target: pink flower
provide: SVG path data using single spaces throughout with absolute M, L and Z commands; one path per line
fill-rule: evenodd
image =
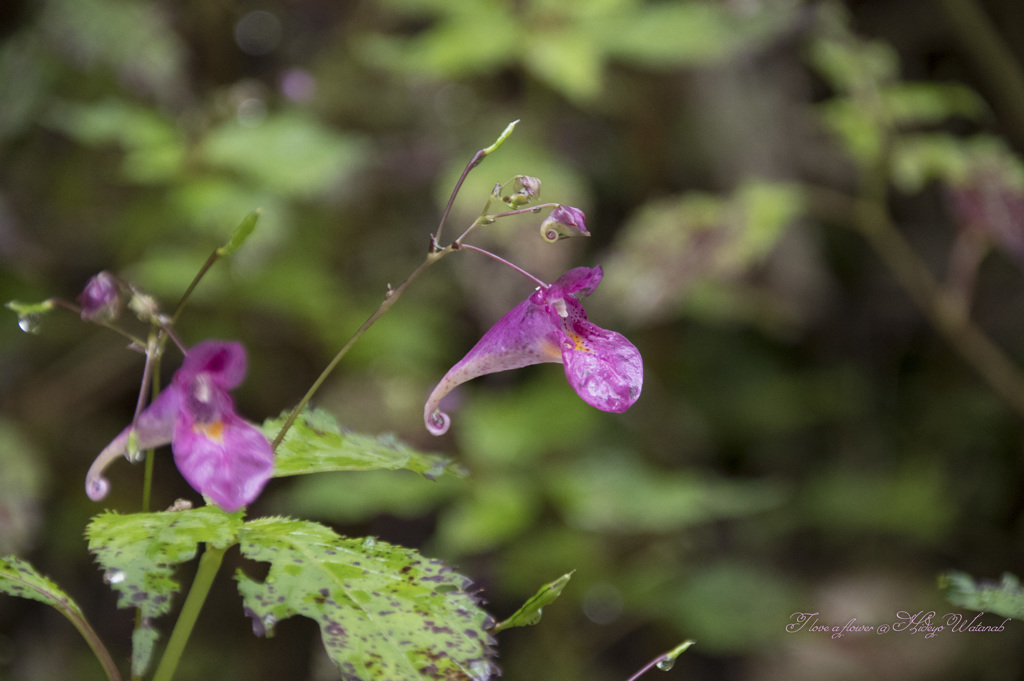
M 553 284 L 538 290 L 499 320 L 463 358 L 451 368 L 432 392 L 425 406 L 424 416 L 427 429 L 436 436 L 446 432 L 450 424 L 450 417 L 439 409 L 441 399 L 459 384 L 479 376 L 545 362 L 563 363 L 569 383 L 585 402 L 604 411 L 622 413 L 640 397 L 643 379 L 642 359 L 636 347 L 620 334 L 602 329 L 588 321 L 586 313 L 578 299 L 593 292 L 603 276 L 602 268 L 579 267 L 564 274 Z
M 177 467 L 191 486 L 227 512 L 232 512 L 256 499 L 271 475 L 273 468 L 273 452 L 269 443 L 260 431 L 236 413 L 229 391 L 240 384 L 246 372 L 245 350 L 238 342 L 206 341 L 196 345 L 189 351 L 181 368 L 175 373 L 172 383 L 140 414 L 134 429 L 138 449 L 147 449 L 170 443 Z M 93 500 L 101 500 L 109 490 L 109 482 L 100 476 L 105 466 L 127 451 L 132 430 L 130 425 L 104 449 L 87 474 L 86 491 Z
M 109 321 L 113 319 L 119 314 L 122 301 L 121 288 L 116 278 L 108 272 L 103 271 L 90 279 L 78 300 L 81 306 L 81 319 L 92 321 Z
M 580 210 L 570 206 L 560 205 L 555 208 L 541 224 L 540 231 L 543 238 L 549 242 L 554 242 L 565 238 L 579 236 L 591 236 L 586 227 L 584 213 Z

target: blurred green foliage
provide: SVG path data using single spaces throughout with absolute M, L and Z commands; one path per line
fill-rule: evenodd
M 508 617 L 544 583 L 576 570 L 538 625 L 498 636 L 505 678 L 620 681 L 684 638 L 698 640 L 669 673 L 676 679 L 831 678 L 840 664 L 850 678 L 999 678 L 1020 665 L 1020 626 L 961 646 L 914 638 L 856 639 L 856 651 L 784 632 L 792 612 L 820 610 L 827 621 L 890 622 L 897 610 L 942 606 L 934 576 L 951 568 L 981 577 L 1001 574 L 1021 560 L 1021 419 L 941 340 L 859 236 L 834 226 L 850 216 L 815 212 L 804 199 L 807 184 L 856 193 L 872 171 L 888 174 L 891 212 L 936 278 L 960 281 L 953 251 L 967 222 L 1009 226 L 964 293 L 976 323 L 1015 360 L 1024 360 L 1024 285 L 1011 247 L 1022 185 L 1020 134 L 999 115 L 1001 90 L 978 82 L 971 47 L 956 42 L 949 17 L 930 3 L 669 0 L 533 1 L 420 0 L 176 3 L 153 0 L 14 0 L 0 21 L 0 299 L 73 298 L 96 271 L 110 269 L 172 308 L 197 270 L 248 213 L 262 209 L 253 235 L 204 279 L 176 328 L 189 344 L 212 336 L 241 340 L 250 350 L 250 377 L 235 395 L 241 412 L 258 421 L 293 406 L 344 341 L 422 258 L 452 185 L 471 155 L 512 120 L 522 119 L 512 138 L 470 175 L 446 229 L 458 233 L 476 216 L 494 184 L 524 173 L 543 180 L 542 197 L 586 210 L 591 239 L 545 245 L 531 216 L 499 224 L 473 238 L 549 281 L 574 265 L 604 265 L 606 279 L 586 304 L 592 321 L 628 335 L 645 357 L 645 394 L 627 415 L 597 413 L 578 400 L 555 365 L 481 378 L 460 389 L 449 436 L 433 440 L 422 426 L 423 399 L 445 370 L 530 289 L 516 274 L 466 252 L 431 270 L 356 347 L 314 402 L 360 433 L 394 433 L 418 451 L 438 451 L 467 467 L 470 478 L 429 481 L 407 471 L 343 472 L 274 480 L 255 509 L 328 522 L 344 535 L 374 536 L 454 563 L 481 586 L 496 619 Z M 33 336 L 20 332 L 14 312 L 0 329 L 0 545 L 24 555 L 98 617 L 98 633 L 115 648 L 131 636 L 131 616 L 117 611 L 80 538 L 87 520 L 102 510 L 82 493 L 84 470 L 133 412 L 142 362 L 111 334 L 53 309 Z M 181 674 L 226 679 L 332 677 L 316 651 L 316 630 L 283 622 L 274 642 L 256 640 L 230 593 L 204 610 Z M 35 681 L 91 671 L 82 643 L 26 602 L 0 600 L 0 677 Z M 111 471 L 110 508 L 136 511 L 141 470 L 123 463 Z M 1010 29 L 1024 21 L 1018 2 L 985 3 L 1020 66 L 1024 56 Z M 162 450 L 156 460 L 160 505 L 191 494 Z M 272 30 L 249 36 L 243 20 L 254 10 Z

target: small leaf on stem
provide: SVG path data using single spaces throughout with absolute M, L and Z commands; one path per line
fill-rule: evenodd
M 693 640 L 686 640 L 675 648 L 659 656 L 646 665 L 639 671 L 631 677 L 628 681 L 635 681 L 652 668 L 656 666 L 659 670 L 668 671 L 672 669 L 677 658 L 696 642 Z
M 216 253 L 220 257 L 228 256 L 239 248 L 254 230 L 257 222 L 261 214 L 261 209 L 257 209 L 246 216 L 234 231 L 229 241 L 223 246 L 217 249 Z
M 41 322 L 42 315 L 53 309 L 55 303 L 51 300 L 47 300 L 39 303 L 23 303 L 16 301 L 10 301 L 6 303 L 6 307 L 14 312 L 18 315 L 18 323 L 21 330 L 27 333 L 37 333 Z
M 555 601 L 559 596 L 574 572 L 570 572 L 543 586 L 512 615 L 505 620 L 491 628 L 490 632 L 495 634 L 509 628 L 535 625 L 540 621 L 543 608 Z
M 481 150 L 483 155 L 485 156 L 497 150 L 501 145 L 511 134 L 516 126 L 519 122 L 519 118 L 509 124 L 493 144 Z

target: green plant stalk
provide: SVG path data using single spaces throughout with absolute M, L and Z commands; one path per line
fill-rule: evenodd
M 830 189 L 809 188 L 808 197 L 811 208 L 831 218 L 852 219 L 852 226 L 865 237 L 915 303 L 964 360 L 1013 408 L 1024 418 L 1024 374 L 1007 356 L 966 314 L 963 306 L 946 294 L 917 253 L 896 228 L 884 207 L 871 199 L 858 199 Z
M 509 124 L 495 142 L 488 147 L 478 150 L 466 165 L 450 195 L 436 231 L 431 235 L 430 248 L 425 259 L 407 278 L 398 288 L 389 290 L 378 307 L 345 344 L 321 373 L 300 401 L 289 413 L 271 444 L 273 451 L 279 446 L 299 415 L 306 407 L 315 394 L 355 343 L 377 320 L 391 308 L 405 290 L 422 272 L 442 258 L 460 248 L 462 240 L 477 227 L 494 221 L 495 216 L 487 215 L 492 199 L 488 200 L 482 213 L 454 243 L 446 247 L 440 247 L 439 242 L 442 230 L 458 193 L 469 173 L 494 151 L 510 136 L 518 120 Z
M 348 340 L 318 377 L 300 401 L 289 413 L 273 441 L 271 447 L 275 450 L 279 446 L 299 415 L 306 407 L 315 394 L 349 351 L 355 342 L 359 340 L 372 325 L 394 305 L 409 285 L 424 271 L 430 266 L 455 250 L 450 246 L 441 250 L 429 252 L 424 260 L 408 277 L 398 288 L 388 291 L 384 299 L 376 309 Z
M 687 640 L 672 650 L 661 655 L 651 661 L 626 681 L 635 681 L 652 668 L 656 666 L 665 670 L 669 669 L 678 657 L 690 647 L 695 644 L 695 640 Z
M 171 325 L 175 323 L 201 280 L 211 268 L 221 257 L 220 249 L 216 249 L 211 254 L 194 277 L 179 301 L 171 318 Z
M 72 624 L 79 632 L 85 640 L 102 666 L 109 681 L 122 681 L 121 675 L 109 652 L 103 644 L 99 637 L 82 614 L 58 601 L 53 604 Z
M 196 575 L 155 673 L 152 681 L 171 681 L 182 656 L 184 649 L 222 562 L 226 549 L 214 547 L 207 544 L 199 563 Z
M 1012 51 L 983 10 L 975 0 L 940 0 L 940 4 L 948 15 L 950 29 L 958 35 L 963 45 L 977 64 L 980 77 L 987 79 L 989 96 L 995 100 L 1002 115 L 1007 118 L 1014 130 L 1014 136 L 1020 143 L 1024 138 L 1024 72 Z

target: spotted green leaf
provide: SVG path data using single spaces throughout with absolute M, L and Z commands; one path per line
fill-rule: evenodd
M 409 469 L 433 480 L 445 472 L 462 477 L 465 473 L 447 457 L 415 451 L 388 434 L 375 437 L 349 432 L 343 432 L 334 417 L 322 410 L 311 410 L 302 414 L 290 429 L 276 452 L 274 473 L 275 477 L 334 471 L 385 470 Z M 272 442 L 284 421 L 284 417 L 267 420 L 262 427 L 263 434 Z
M 200 543 L 208 543 L 219 548 L 225 548 L 235 543 L 242 513 L 228 515 L 213 505 L 196 509 L 123 515 L 109 511 L 93 518 L 86 530 L 89 547 L 104 571 L 104 579 L 118 594 L 118 607 L 139 609 L 142 623 L 133 634 L 132 675 L 140 677 L 148 668 L 158 634 L 151 620 L 169 611 L 172 597 L 179 591 L 179 584 L 172 578 L 175 567 L 194 558 Z
M 107 673 L 108 678 L 118 681 L 120 677 L 115 663 L 86 619 L 79 606 L 53 582 L 39 573 L 27 562 L 15 556 L 0 557 L 0 592 L 27 599 L 35 600 L 53 607 L 72 623 L 88 644 Z
M 939 583 L 948 601 L 954 605 L 968 608 L 973 610 L 990 612 L 1017 619 L 1024 619 L 1024 592 L 1017 577 L 1008 573 L 1004 574 L 1000 582 L 990 581 L 975 581 L 970 575 L 955 571 L 950 571 L 940 577 Z
M 541 587 L 536 594 L 532 597 L 510 617 L 494 626 L 491 630 L 495 634 L 505 629 L 516 627 L 535 625 L 540 621 L 543 608 L 552 603 L 557 599 L 572 576 L 572 571 L 560 577 L 554 581 Z
M 80 607 L 53 582 L 40 574 L 27 562 L 15 556 L 0 557 L 0 591 L 17 597 L 39 601 L 55 608 L 67 616 L 83 617 Z
M 326 650 L 346 681 L 483 681 L 495 675 L 492 644 L 487 628 L 493 620 L 479 607 L 476 596 L 468 590 L 470 581 L 439 561 L 425 558 L 416 551 L 372 539 L 350 539 L 341 537 L 328 528 L 312 522 L 279 518 L 262 518 L 245 523 L 240 533 L 240 549 L 247 558 L 272 564 L 265 581 L 257 581 L 239 571 L 236 576 L 246 612 L 253 620 L 254 634 L 271 636 L 277 622 L 298 614 L 317 621 Z

